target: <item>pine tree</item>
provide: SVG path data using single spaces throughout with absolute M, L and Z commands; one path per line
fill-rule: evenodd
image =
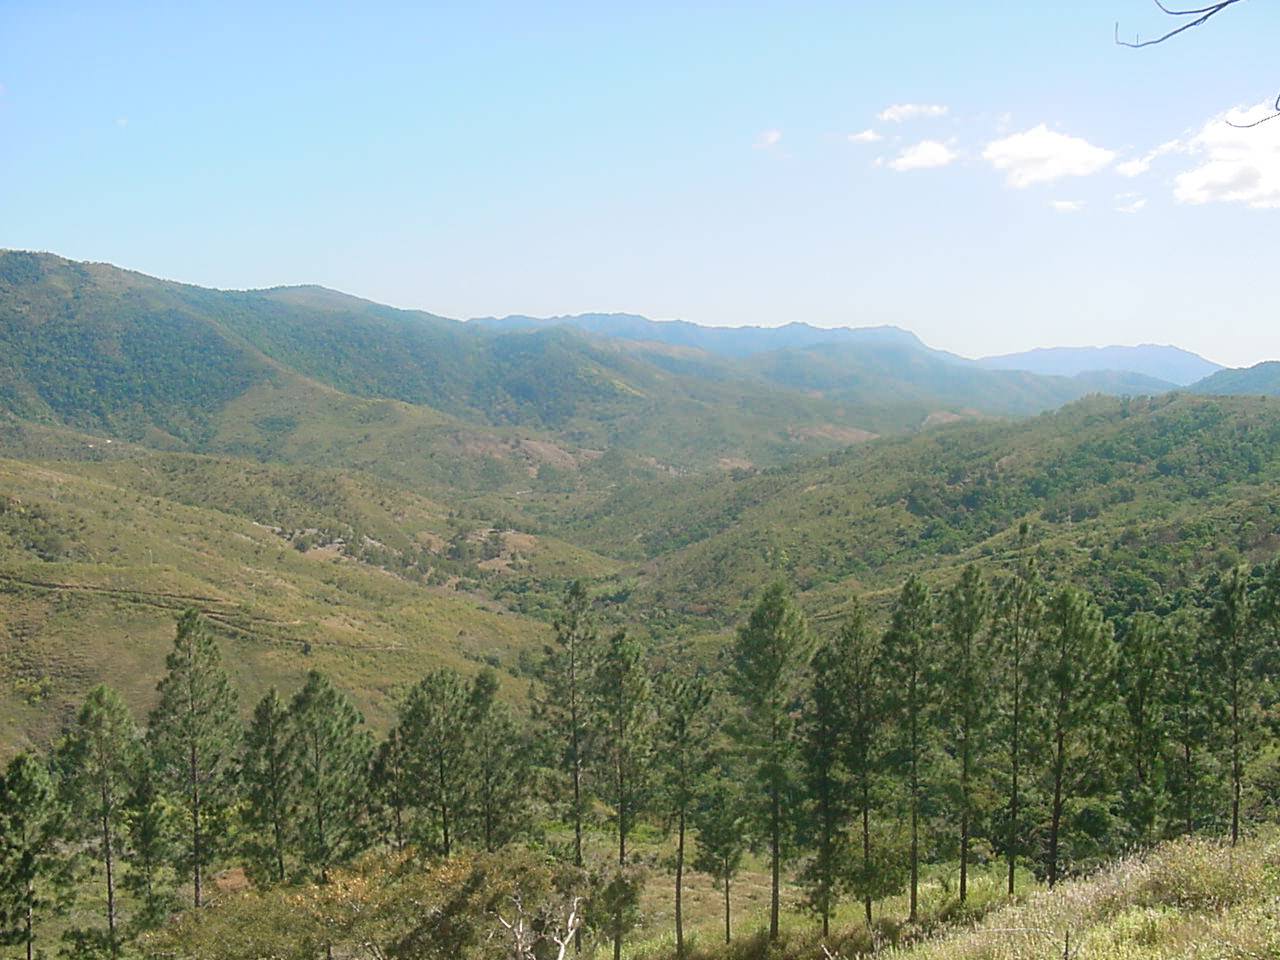
M 237 716 L 237 698 L 221 665 L 219 651 L 200 615 L 190 610 L 179 618 L 174 648 L 166 660 L 167 673 L 158 686 L 159 702 L 149 722 L 149 738 L 156 760 L 156 772 L 163 790 L 171 794 L 180 810 L 183 830 L 175 849 L 175 869 L 192 877 L 194 906 L 202 906 L 204 873 L 219 852 L 220 839 L 226 836 L 225 818 L 235 798 L 236 755 L 241 731 Z
M 1007 893 L 1014 896 L 1017 859 L 1023 848 L 1022 771 L 1028 736 L 1027 698 L 1028 676 L 1040 643 L 1044 610 L 1044 586 L 1035 560 L 1027 558 L 1017 571 L 1002 584 L 996 604 L 995 627 L 999 668 L 997 675 L 1003 686 L 1002 696 L 997 699 L 1001 709 L 1009 778 L 1005 849 L 1007 861 Z M 1024 524 L 1022 535 L 1025 541 L 1026 529 Z
M 1226 731 L 1228 760 L 1231 785 L 1231 843 L 1237 845 L 1240 834 L 1240 813 L 1245 765 L 1259 730 L 1257 690 L 1261 632 L 1254 616 L 1249 594 L 1249 575 L 1245 568 L 1235 567 L 1223 579 L 1209 619 L 1208 631 L 1212 649 L 1212 666 L 1216 682 L 1215 701 Z
M 54 784 L 44 764 L 33 753 L 20 753 L 11 760 L 0 779 L 0 944 L 23 945 L 27 960 L 36 956 L 37 923 L 47 911 L 55 911 L 65 905 L 71 882 L 71 861 L 63 849 L 67 831 L 65 811 L 56 794 Z
M 653 691 L 642 645 L 622 631 L 617 631 L 606 641 L 594 674 L 592 690 L 593 714 L 597 718 L 599 754 L 605 771 L 599 779 L 604 788 L 603 792 L 614 808 L 618 871 L 620 876 L 627 866 L 627 839 L 645 800 L 652 771 L 654 720 Z M 614 918 L 613 941 L 614 960 L 620 960 L 623 935 L 622 911 L 617 909 Z
M 490 668 L 485 668 L 474 679 L 468 700 L 471 797 L 470 818 L 474 825 L 473 831 L 487 852 L 494 852 L 514 839 L 524 823 L 527 800 L 528 771 L 527 752 L 517 725 L 507 705 L 496 700 L 498 685 L 497 674 Z
M 1213 722 L 1213 685 L 1210 642 L 1204 625 L 1192 611 L 1184 608 L 1168 620 L 1161 632 L 1161 644 L 1167 659 L 1167 682 L 1163 710 L 1168 718 L 1171 750 L 1168 785 L 1170 806 L 1179 816 L 1181 832 L 1191 835 L 1208 810 L 1207 763 L 1212 744 Z
M 913 575 L 906 582 L 895 605 L 883 647 L 885 677 L 893 678 L 885 690 L 887 724 L 893 736 L 892 763 L 906 791 L 910 823 L 910 893 L 908 922 L 914 923 L 918 917 L 920 843 L 919 836 L 924 774 L 928 766 L 930 749 L 928 717 L 932 707 L 933 692 L 929 681 L 935 650 L 933 602 L 927 587 L 919 577 Z
M 731 943 L 732 933 L 731 908 L 731 881 L 738 871 L 747 846 L 748 812 L 743 809 L 743 796 L 736 777 L 725 770 L 699 791 L 699 798 L 691 813 L 691 822 L 697 836 L 693 868 L 711 876 L 723 894 L 725 944 Z
M 296 765 L 297 801 L 295 808 L 301 862 L 323 883 L 328 882 L 332 868 L 343 863 L 362 850 L 367 842 L 364 796 L 371 750 L 368 735 L 362 729 L 363 718 L 345 695 L 334 688 L 325 675 L 313 670 L 289 705 L 288 718 L 290 763 Z
M 796 782 L 796 753 L 794 739 L 794 711 L 800 697 L 812 647 L 808 626 L 782 583 L 767 587 L 745 625 L 740 628 L 731 651 L 730 688 L 740 707 L 731 731 L 759 789 L 753 812 L 769 845 L 771 884 L 769 939 L 778 938 L 781 865 L 789 832 L 787 804 Z
M 837 902 L 839 879 L 843 862 L 849 791 L 842 762 L 846 729 L 844 713 L 846 692 L 849 685 L 844 675 L 847 665 L 836 643 L 820 645 L 813 658 L 810 670 L 811 678 L 800 724 L 801 752 L 804 763 L 808 829 L 815 847 L 815 855 L 801 875 L 810 908 L 820 916 L 823 938 L 829 935 L 831 914 Z
M 59 750 L 60 792 L 68 810 L 74 833 L 87 840 L 103 867 L 107 947 L 112 957 L 120 953 L 117 888 L 123 838 L 127 833 L 127 807 L 132 775 L 141 754 L 141 732 L 120 696 L 111 688 L 100 685 L 91 691 Z
M 574 581 L 567 589 L 560 612 L 554 624 L 554 645 L 547 647 L 540 669 L 540 678 L 543 688 L 538 706 L 539 717 L 557 742 L 555 751 L 570 781 L 571 793 L 569 816 L 574 828 L 574 865 L 583 866 L 582 837 L 585 810 L 584 779 L 585 748 L 590 726 L 590 714 L 587 696 L 591 683 L 597 637 L 589 595 L 582 581 Z
M 256 706 L 245 738 L 240 777 L 246 804 L 244 818 L 249 831 L 246 849 L 252 872 L 257 879 L 279 884 L 287 880 L 286 852 L 294 833 L 296 805 L 297 757 L 290 744 L 290 716 L 276 689 L 272 687 Z
M 416 830 L 427 847 L 446 857 L 452 856 L 458 830 L 465 816 L 467 789 L 468 763 L 467 748 L 458 723 L 467 710 L 467 690 L 457 672 L 450 669 L 439 669 L 429 674 L 411 690 L 401 710 L 400 735 L 406 756 L 412 793 L 412 805 L 418 814 Z
M 162 795 L 154 758 L 144 749 L 138 756 L 130 773 L 130 790 L 127 800 L 129 866 L 122 883 L 140 905 L 134 918 L 134 925 L 141 930 L 153 929 L 163 922 L 175 906 L 176 896 L 164 876 L 164 865 L 174 860 L 176 827 L 175 811 Z
M 884 682 L 880 644 L 870 629 L 862 603 L 855 600 L 835 641 L 836 652 L 842 664 L 844 709 L 843 763 L 848 776 L 849 790 L 860 821 L 860 858 L 858 867 L 850 871 L 850 888 L 863 902 L 866 925 L 871 926 L 873 900 L 888 891 L 873 854 L 871 816 L 875 805 L 874 792 L 880 769 L 881 751 L 878 744 L 883 730 Z
M 971 833 L 974 817 L 974 769 L 989 748 L 989 734 L 992 715 L 990 698 L 979 693 L 994 672 L 994 653 L 988 628 L 991 611 L 990 593 L 977 567 L 969 565 L 946 597 L 946 621 L 938 673 L 941 723 L 945 739 L 959 766 L 956 803 L 959 820 L 959 903 L 967 901 Z
M 657 702 L 660 727 L 658 734 L 658 761 L 665 812 L 674 819 L 677 837 L 674 888 L 674 916 L 677 960 L 682 960 L 685 954 L 683 916 L 683 884 L 686 856 L 686 836 L 689 818 L 697 797 L 697 791 L 708 770 L 710 758 L 712 687 L 703 674 L 683 667 L 688 661 L 686 650 L 676 649 L 673 661 L 657 678 Z
M 1119 641 L 1116 671 L 1116 682 L 1125 721 L 1119 730 L 1119 745 L 1128 767 L 1126 780 L 1125 801 L 1130 829 L 1145 844 L 1153 842 L 1157 823 L 1166 794 L 1164 772 L 1166 722 L 1165 709 L 1170 700 L 1166 690 L 1170 677 L 1165 663 L 1170 654 L 1167 634 L 1158 619 L 1151 614 L 1141 613 L 1133 618 Z
M 397 725 L 392 728 L 377 748 L 371 770 L 369 791 L 372 814 L 384 836 L 396 852 L 403 852 L 408 841 L 408 812 L 412 799 L 413 790 L 409 773 L 409 759 L 406 754 L 401 727 Z
M 1063 818 L 1067 803 L 1080 788 L 1081 781 L 1098 761 L 1098 747 L 1104 739 L 1113 704 L 1114 646 L 1110 625 L 1104 622 L 1100 611 L 1078 588 L 1066 585 L 1054 595 L 1045 612 L 1045 637 L 1034 669 L 1050 747 L 1047 775 L 1051 800 L 1047 842 L 1047 882 L 1052 889 L 1060 878 Z

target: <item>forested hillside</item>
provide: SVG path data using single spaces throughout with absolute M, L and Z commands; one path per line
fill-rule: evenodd
M 1019 906 L 1007 897 L 1087 874 L 1134 847 L 1190 863 L 1223 834 L 1263 852 L 1277 774 L 1274 683 L 1280 590 L 1280 403 L 1264 394 L 1269 366 L 1219 373 L 1186 394 L 1129 374 L 1068 378 L 982 369 L 928 349 L 902 331 L 876 330 L 818 346 L 804 327 L 782 348 L 647 340 L 643 318 L 606 318 L 587 332 L 549 323 L 464 324 L 311 287 L 215 292 L 44 255 L 0 253 L 0 692 L 0 827 L 23 840 L 0 912 L 8 942 L 81 956 L 234 957 L 536 957 L 582 936 L 584 951 L 653 958 L 766 956 L 770 939 L 803 956 L 910 946 Z

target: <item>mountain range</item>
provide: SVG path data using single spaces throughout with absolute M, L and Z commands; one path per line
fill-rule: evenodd
M 518 698 L 566 580 L 588 578 L 608 617 L 654 637 L 681 635 L 710 657 L 763 582 L 785 574 L 820 625 L 860 593 L 878 610 L 908 571 L 945 583 L 970 559 L 1007 557 L 1018 525 L 1029 522 L 1047 558 L 1088 582 L 1114 611 L 1171 596 L 1217 564 L 1264 555 L 1280 540 L 1273 493 L 1280 476 L 1280 404 L 1280 363 L 1214 373 L 1183 391 L 1142 371 L 1078 370 L 1073 376 L 999 369 L 934 350 L 897 328 L 832 331 L 796 323 L 780 328 L 706 328 L 629 316 L 463 321 L 388 307 L 314 286 L 219 292 L 46 254 L 0 252 L 0 722 L 15 733 L 0 748 L 49 740 L 90 685 L 108 679 L 140 707 L 149 706 L 177 610 L 193 605 L 207 613 L 229 647 L 246 703 L 272 683 L 288 688 L 315 665 L 353 691 L 376 726 L 405 686 L 433 664 L 497 666 Z

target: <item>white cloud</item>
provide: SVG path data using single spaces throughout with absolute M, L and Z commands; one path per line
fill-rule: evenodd
M 1054 200 L 1050 202 L 1050 207 L 1054 210 L 1061 213 L 1073 213 L 1081 211 L 1085 205 L 1083 201 L 1077 200 Z
M 1149 170 L 1154 160 L 1169 153 L 1184 149 L 1183 143 L 1179 140 L 1173 140 L 1162 144 L 1141 157 L 1128 160 L 1117 164 L 1116 172 L 1123 176 L 1132 178 L 1141 175 Z
M 900 172 L 941 167 L 949 164 L 957 158 L 957 154 L 941 141 L 926 140 L 906 148 L 893 160 L 888 165 L 894 170 Z
M 1085 176 L 1095 173 L 1111 164 L 1115 156 L 1113 152 L 1089 143 L 1085 140 L 1052 131 L 1044 123 L 1034 128 L 991 142 L 984 151 L 983 157 L 997 169 L 1006 172 L 1008 184 L 1016 188 L 1024 188 L 1037 183 L 1049 182 L 1068 176 Z
M 1127 214 L 1135 214 L 1141 211 L 1147 205 L 1147 199 L 1138 194 L 1132 193 L 1122 193 L 1116 195 L 1116 212 Z
M 1175 177 L 1174 197 L 1182 203 L 1237 202 L 1256 208 L 1280 208 L 1280 119 L 1247 129 L 1230 125 L 1256 122 L 1271 113 L 1272 104 L 1260 104 L 1250 108 L 1235 108 L 1209 121 L 1187 144 L 1187 152 L 1199 158 L 1199 165 Z
M 755 149 L 768 149 L 777 145 L 782 140 L 782 131 L 775 129 L 770 129 L 762 132 L 758 137 L 754 145 Z
M 849 142 L 862 144 L 878 142 L 883 139 L 881 135 L 873 129 L 867 129 L 859 133 L 853 134 L 849 134 L 847 138 Z
M 937 104 L 907 104 L 894 104 L 884 109 L 879 115 L 879 119 L 888 122 L 900 123 L 912 119 L 923 117 L 940 117 L 946 115 L 949 110 L 948 106 Z

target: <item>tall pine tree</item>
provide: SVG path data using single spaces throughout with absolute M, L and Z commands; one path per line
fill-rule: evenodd
M 466 811 L 468 764 L 467 746 L 458 722 L 466 715 L 468 694 L 461 677 L 452 669 L 439 669 L 429 674 L 411 690 L 401 710 L 400 735 L 407 760 L 414 807 L 417 813 L 416 831 L 420 840 L 430 849 L 446 857 L 452 855 Z
M 174 648 L 166 660 L 167 673 L 158 686 L 159 702 L 150 719 L 149 736 L 159 782 L 179 807 L 183 827 L 175 848 L 175 868 L 192 879 L 194 905 L 198 908 L 203 904 L 204 872 L 219 854 L 226 831 L 226 816 L 236 798 L 235 778 L 237 753 L 241 732 L 237 714 L 237 699 L 221 663 L 220 653 L 202 617 L 195 611 L 188 611 L 179 618 Z
M 1131 620 L 1120 638 L 1116 666 L 1116 683 L 1123 712 L 1123 722 L 1118 729 L 1119 746 L 1128 769 L 1124 782 L 1124 806 L 1130 830 L 1134 838 L 1145 844 L 1152 844 L 1167 794 L 1164 771 L 1166 723 L 1165 711 L 1170 702 L 1166 689 L 1171 679 L 1166 662 L 1171 656 L 1167 633 L 1158 619 L 1149 613 L 1139 613 Z
M 744 810 L 744 797 L 735 777 L 729 771 L 720 771 L 720 775 L 709 781 L 699 792 L 699 798 L 691 813 L 691 821 L 697 836 L 696 850 L 693 862 L 694 869 L 710 875 L 722 891 L 724 936 L 725 943 L 730 944 L 732 936 L 731 883 L 738 872 L 748 844 L 749 811 Z
M 791 826 L 787 807 L 796 785 L 797 761 L 794 737 L 794 717 L 813 647 L 807 625 L 782 582 L 766 589 L 746 623 L 738 631 L 731 652 L 731 666 L 728 681 L 739 707 L 731 731 L 758 788 L 753 811 L 762 836 L 768 840 L 770 867 L 770 940 L 778 939 L 781 867 Z
M 909 923 L 918 919 L 921 808 L 924 792 L 923 777 L 929 764 L 930 740 L 929 717 L 932 705 L 930 674 L 936 654 L 932 596 L 922 579 L 913 575 L 905 583 L 895 605 L 883 645 L 884 673 L 893 680 L 885 687 L 885 710 L 893 742 L 891 757 L 894 769 L 905 790 L 910 824 L 910 860 Z
M 365 847 L 367 836 L 365 793 L 371 749 L 367 733 L 362 728 L 362 717 L 344 694 L 334 688 L 325 675 L 313 670 L 291 702 L 288 717 L 290 762 L 296 764 L 297 792 L 296 817 L 301 861 L 323 883 L 328 881 L 333 867 L 345 863 Z
M 1007 862 L 1007 891 L 1010 897 L 1015 893 L 1016 867 L 1019 855 L 1023 852 L 1023 771 L 1029 729 L 1027 700 L 1029 676 L 1041 639 L 1044 610 L 1044 585 L 1034 558 L 1026 558 L 1001 586 L 996 604 L 994 625 L 999 663 L 996 676 L 1000 686 L 996 700 L 999 706 L 1006 760 L 1008 765 L 1008 803 L 1005 828 L 1005 854 Z M 1025 523 L 1020 537 L 1026 538 Z
M 286 854 L 294 837 L 297 796 L 298 756 L 291 746 L 289 712 L 273 686 L 256 705 L 245 739 L 240 778 L 246 803 L 244 817 L 248 833 L 245 846 L 251 872 L 258 882 L 284 883 L 288 876 Z
M 627 866 L 627 841 L 646 796 L 652 771 L 654 720 L 653 690 L 642 644 L 618 630 L 606 641 L 594 674 L 593 693 L 594 713 L 598 721 L 598 748 L 604 771 L 599 780 L 604 787 L 603 792 L 614 808 L 618 871 L 620 876 Z M 613 960 L 620 959 L 623 934 L 623 913 L 619 906 L 613 919 Z
M 821 644 L 811 662 L 811 677 L 800 723 L 801 752 L 805 771 L 804 784 L 806 791 L 806 831 L 816 851 L 801 876 L 810 908 L 820 916 L 823 938 L 829 935 L 831 914 L 836 905 L 843 862 L 850 791 L 846 781 L 843 760 L 846 726 L 844 714 L 849 683 L 844 675 L 848 665 L 837 643 Z
M 37 925 L 43 914 L 65 905 L 72 879 L 70 857 L 64 849 L 67 828 L 65 811 L 56 794 L 54 784 L 44 763 L 32 753 L 21 753 L 11 760 L 0 779 L 0 944 L 23 945 L 27 960 L 36 957 Z
M 862 602 L 855 600 L 836 638 L 835 651 L 842 664 L 844 729 L 843 734 L 843 764 L 847 774 L 851 799 L 856 808 L 860 835 L 858 864 L 849 871 L 850 888 L 863 902 L 866 925 L 871 926 L 873 900 L 888 891 L 885 875 L 878 868 L 873 849 L 871 816 L 876 805 L 875 790 L 880 774 L 883 751 L 880 742 L 884 721 L 884 679 L 879 641 L 870 629 Z
M 1039 701 L 1044 712 L 1045 730 L 1050 746 L 1046 775 L 1050 805 L 1046 855 L 1048 884 L 1052 888 L 1059 880 L 1062 866 L 1061 845 L 1066 807 L 1096 766 L 1113 705 L 1114 647 L 1110 625 L 1104 622 L 1100 610 L 1078 589 L 1066 585 L 1053 596 L 1045 615 L 1045 635 L 1035 667 Z
M 1226 733 L 1226 748 L 1231 788 L 1231 841 L 1233 846 L 1239 842 L 1241 804 L 1245 765 L 1255 746 L 1260 727 L 1258 700 L 1258 664 L 1262 651 L 1260 640 L 1262 635 L 1254 616 L 1249 590 L 1249 573 L 1244 567 L 1235 567 L 1223 578 L 1208 622 L 1208 631 L 1211 644 L 1216 706 Z
M 540 666 L 541 694 L 537 712 L 552 737 L 554 753 L 569 781 L 570 793 L 569 818 L 574 828 L 574 865 L 583 866 L 582 839 L 585 810 L 584 777 L 585 755 L 590 726 L 589 693 L 597 643 L 597 636 L 590 595 L 582 581 L 574 581 L 569 585 L 554 625 L 554 643 L 546 648 L 543 662 Z
M 959 903 L 967 900 L 971 836 L 974 819 L 974 770 L 987 753 L 992 709 L 991 699 L 978 693 L 994 674 L 994 655 L 989 628 L 991 608 L 990 593 L 977 567 L 969 565 L 946 597 L 946 620 L 939 663 L 939 709 L 944 738 L 958 765 L 958 780 L 955 785 L 955 805 L 959 820 Z
M 509 707 L 495 698 L 498 688 L 497 676 L 491 668 L 485 668 L 474 679 L 469 696 L 468 711 L 471 795 L 470 814 L 473 834 L 487 852 L 493 852 L 515 839 L 525 822 L 529 777 L 526 745 Z
M 660 726 L 658 759 L 664 812 L 674 819 L 677 839 L 674 886 L 674 914 L 677 960 L 683 960 L 685 953 L 683 914 L 683 886 L 686 857 L 686 837 L 689 818 L 710 763 L 710 740 L 714 730 L 711 720 L 712 687 L 703 674 L 687 669 L 687 652 L 677 649 L 673 662 L 657 677 L 657 703 Z
M 109 953 L 117 957 L 121 947 L 118 919 L 118 876 L 124 838 L 127 834 L 127 807 L 133 774 L 141 752 L 141 733 L 128 708 L 118 694 L 108 686 L 100 685 L 89 693 L 59 751 L 60 786 L 75 832 L 88 841 L 91 849 L 102 865 L 105 890 L 106 941 Z

